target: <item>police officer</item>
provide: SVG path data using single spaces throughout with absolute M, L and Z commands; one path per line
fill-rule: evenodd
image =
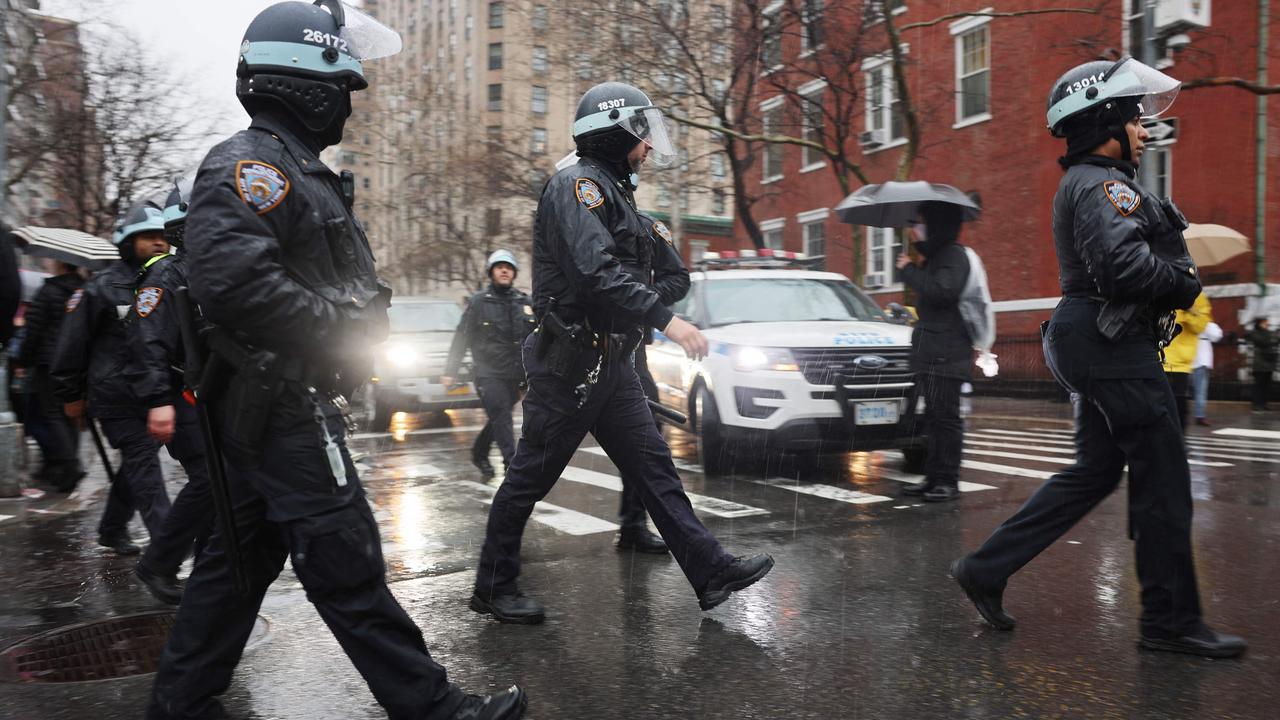
M 1161 201 L 1134 181 L 1147 135 L 1140 122 L 1163 112 L 1172 102 L 1181 83 L 1127 56 L 1116 62 L 1097 61 L 1078 65 L 1060 78 L 1051 91 L 1047 116 L 1052 134 L 1067 140 L 1067 154 L 1059 161 L 1066 170 L 1054 200 L 1054 234 L 1063 298 L 1043 328 L 1046 363 L 1057 380 L 1072 394 L 1076 427 L 1076 462 L 1051 478 L 974 553 L 953 563 L 950 571 L 984 618 L 997 629 L 1012 630 L 1015 620 L 1002 609 L 1002 596 L 1008 578 L 1062 535 L 1117 487 L 1127 464 L 1129 471 L 1129 518 L 1141 591 L 1140 643 L 1143 648 L 1216 657 L 1238 656 L 1246 648 L 1243 639 L 1212 630 L 1202 619 L 1191 544 L 1192 501 L 1188 465 L 1173 395 L 1160 365 L 1160 348 L 1171 336 L 1173 310 L 1190 307 L 1202 288 L 1181 234 L 1186 222 L 1170 201 Z
M 173 630 L 160 660 L 147 716 L 151 718 L 207 717 L 220 712 L 216 696 L 226 690 L 265 593 L 288 557 L 307 595 L 390 718 L 494 720 L 521 717 L 526 697 L 517 686 L 491 697 L 465 696 L 428 653 L 421 632 L 388 590 L 378 529 L 345 444 L 341 397 L 368 375 L 363 349 L 386 337 L 389 293 L 376 277 L 373 257 L 342 180 L 319 159 L 320 150 L 341 140 L 351 109 L 351 93 L 367 87 L 360 61 L 398 52 L 401 38 L 373 19 L 335 0 L 280 2 L 265 9 L 250 23 L 241 46 L 236 93 L 253 120 L 250 127 L 216 146 L 203 161 L 194 186 L 186 233 L 192 297 L 214 329 L 208 336 L 213 366 L 201 381 L 201 402 L 209 401 L 224 457 L 240 547 L 226 548 L 219 524 L 190 576 Z M 234 589 L 231 551 L 240 558 L 248 586 L 246 595 Z M 358 22 L 359 32 L 350 32 L 346 21 Z
M 540 327 L 523 345 L 529 391 L 525 398 L 522 436 L 508 473 L 491 506 L 471 607 L 505 622 L 533 624 L 544 620 L 544 607 L 518 591 L 520 538 L 535 504 L 548 493 L 589 431 L 617 466 L 635 474 L 645 505 L 699 598 L 700 607 L 707 611 L 766 575 L 774 563 L 769 555 L 733 558 L 693 514 L 666 444 L 656 428 L 631 360 L 644 326 L 658 328 L 695 358 L 705 357 L 708 342 L 696 328 L 672 314 L 646 282 L 639 260 L 646 231 L 634 206 L 632 176 L 652 153 L 655 161 L 668 162 L 675 157 L 662 112 L 638 89 L 622 83 L 601 83 L 586 92 L 577 109 L 573 132 L 580 162 L 556 173 L 543 189 L 535 220 L 533 250 L 533 296 Z
M 639 216 L 648 243 L 640 243 L 642 275 L 658 295 L 662 306 L 670 306 L 684 298 L 690 288 L 689 273 L 675 247 L 671 232 L 665 224 L 640 212 Z M 657 554 L 666 554 L 669 548 L 660 537 L 648 529 L 647 518 L 639 486 L 643 483 L 629 467 L 621 472 L 622 488 L 619 513 L 620 529 L 616 544 L 617 550 Z M 634 366 L 646 398 L 659 403 L 658 389 L 647 366 L 646 346 L 652 342 L 652 328 L 646 327 L 644 341 L 635 349 Z
M 84 417 L 87 398 L 89 415 L 96 419 L 110 444 L 121 451 L 121 461 L 99 527 L 99 543 L 125 556 L 141 552 L 129 538 L 126 525 L 136 509 L 152 537 L 159 536 L 170 506 L 158 457 L 159 445 L 147 432 L 147 413 L 122 371 L 131 360 L 124 320 L 134 301 L 133 281 L 142 264 L 154 257 L 167 254 L 170 249 L 163 232 L 162 209 L 150 200 L 137 203 L 126 212 L 113 236 L 122 260 L 97 273 L 65 303 L 67 315 L 62 325 L 51 368 L 55 395 L 63 402 L 66 414 L 79 423 Z
M 447 387 L 453 384 L 464 353 L 470 348 L 475 366 L 474 383 L 488 419 L 472 447 L 472 462 L 486 478 L 494 477 L 494 469 L 488 458 L 491 445 L 495 440 L 503 456 L 504 467 L 508 466 L 515 451 L 512 409 L 519 400 L 524 383 L 524 370 L 520 354 L 521 345 L 536 325 L 530 297 L 513 286 L 518 270 L 518 263 L 513 253 L 503 249 L 491 253 L 486 264 L 486 273 L 490 281 L 489 287 L 472 297 L 453 337 L 442 382 Z
M 178 289 L 187 286 L 187 272 L 183 247 L 186 208 L 190 200 L 191 178 L 177 180 L 164 205 L 163 216 L 165 237 L 177 253 L 156 256 L 144 263 L 135 280 L 135 301 L 126 322 L 128 343 L 133 359 L 123 372 L 143 406 L 147 408 L 147 430 L 155 441 L 166 445 L 171 455 L 181 463 L 189 479 L 175 499 L 159 534 L 152 537 L 134 572 L 158 600 L 177 605 L 183 590 L 176 573 L 196 542 L 208 536 L 214 519 L 204 443 L 193 406 L 183 398 L 182 368 L 186 367 L 176 297 Z

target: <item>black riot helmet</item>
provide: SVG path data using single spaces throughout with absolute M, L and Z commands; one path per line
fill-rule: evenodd
M 1052 135 L 1068 139 L 1068 154 L 1063 159 L 1065 166 L 1071 158 L 1081 156 L 1113 137 L 1121 143 L 1123 159 L 1133 161 L 1125 124 L 1136 117 L 1150 118 L 1158 116 L 1171 106 L 1180 88 L 1180 82 L 1126 55 L 1117 61 L 1092 61 L 1074 67 L 1056 81 L 1049 96 L 1046 121 Z
M 395 54 L 402 46 L 399 35 L 367 15 L 337 0 L 317 0 L 313 3 L 294 0 L 271 5 L 257 15 L 247 29 L 242 42 L 237 70 L 237 96 L 251 116 L 269 106 L 283 109 L 331 145 L 340 140 L 342 127 L 351 110 L 349 93 L 368 87 L 360 61 Z
M 148 232 L 164 232 L 163 212 L 158 198 L 147 198 L 133 205 L 119 218 L 112 239 L 122 259 L 131 264 L 137 264 L 138 260 L 134 252 L 132 239 L 138 234 Z
M 186 215 L 190 202 L 194 179 L 194 172 L 174 179 L 174 186 L 167 195 L 162 213 L 164 235 L 169 244 L 176 248 L 182 248 L 184 243 Z
M 593 87 L 584 94 L 578 106 L 573 127 L 573 136 L 579 154 L 614 162 L 622 161 L 639 142 L 646 142 L 651 148 L 650 156 L 657 165 L 667 166 L 676 157 L 665 117 L 660 109 L 653 105 L 647 95 L 636 87 L 621 82 L 606 82 Z

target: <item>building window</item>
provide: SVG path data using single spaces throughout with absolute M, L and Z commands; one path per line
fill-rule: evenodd
M 502 84 L 488 84 L 488 110 L 492 112 L 497 112 L 502 110 Z
M 761 222 L 759 227 L 761 231 L 764 247 L 776 250 L 782 250 L 784 242 L 783 233 L 785 223 L 785 219 L 775 219 Z
M 824 126 L 823 85 L 808 91 L 801 90 L 802 136 L 805 140 L 821 144 L 825 143 Z M 802 171 L 821 166 L 826 156 L 819 150 L 806 146 L 802 146 L 801 151 Z
M 488 70 L 498 70 L 503 68 L 503 43 L 490 43 L 488 46 Z
M 712 177 L 719 179 L 726 177 L 726 159 L 724 154 L 720 152 L 714 152 L 709 157 L 709 167 Z
M 531 58 L 531 69 L 536 73 L 546 73 L 549 66 L 548 48 L 544 46 L 534 46 Z
M 712 191 L 711 211 L 713 215 L 722 216 L 726 215 L 726 194 L 723 189 L 717 188 Z
M 700 240 L 690 240 L 688 242 L 690 257 L 690 264 L 696 264 L 702 262 L 705 255 L 709 250 L 709 242 Z M 688 298 L 692 297 L 695 294 L 691 293 L 685 297 Z M 685 315 L 685 317 L 691 317 L 691 315 Z M 687 304 L 684 309 L 688 309 Z
M 489 2 L 488 28 L 502 28 L 504 25 L 504 2 Z
M 886 11 L 895 15 L 900 14 L 906 11 L 906 7 L 905 0 L 868 0 L 864 6 L 864 25 L 870 25 L 884 21 Z
M 771 182 L 782 178 L 783 145 L 776 143 L 766 143 L 763 150 L 762 167 L 762 182 Z M 777 102 L 771 101 L 762 106 L 762 135 L 775 135 L 779 133 L 782 119 L 783 106 L 780 97 Z
M 708 9 L 708 18 L 710 28 L 715 31 L 724 31 L 728 29 L 728 16 L 726 12 L 725 6 L 717 4 L 718 5 L 711 5 Z
M 501 231 L 501 217 L 502 213 L 500 208 L 487 208 L 485 211 L 485 230 L 486 234 L 491 236 L 496 235 Z
M 797 219 L 802 229 L 803 252 L 812 257 L 825 255 L 825 224 L 830 212 L 826 208 L 799 214 Z
M 880 144 L 886 144 L 904 138 L 905 124 L 896 94 L 896 90 L 891 63 L 887 60 L 882 60 L 867 69 L 865 73 L 867 88 L 866 128 Z
M 533 9 L 531 21 L 531 25 L 534 30 L 545 30 L 549 25 L 549 17 L 547 5 L 536 5 Z
M 501 144 L 502 140 L 502 125 L 491 125 L 486 127 L 486 137 L 489 143 L 494 144 Z
M 864 286 L 868 289 L 875 289 L 874 285 L 881 287 L 891 287 L 901 283 L 901 272 L 895 265 L 897 258 L 903 251 L 902 230 L 893 228 L 869 228 L 867 232 L 867 259 L 868 277 L 864 279 Z
M 1162 199 L 1172 197 L 1172 158 L 1170 146 L 1160 147 L 1148 147 L 1143 158 L 1143 163 L 1149 163 L 1154 170 L 1153 174 L 1155 182 L 1153 192 Z
M 968 18 L 952 25 L 951 31 L 955 38 L 956 68 L 956 92 L 957 124 L 989 118 L 990 109 L 990 47 L 989 18 Z
M 762 11 L 763 36 L 761 40 L 761 65 L 764 72 L 769 72 L 782 66 L 782 39 L 783 31 L 780 11 L 783 5 L 782 1 L 776 1 Z
M 548 93 L 547 88 L 542 86 L 532 86 L 531 109 L 534 114 L 543 114 L 547 113 Z
M 533 128 L 531 138 L 531 152 L 538 155 L 545 154 L 547 150 L 547 130 L 544 128 Z
M 465 18 L 464 25 L 464 39 L 469 42 L 471 38 L 471 33 L 474 23 L 473 15 L 468 14 Z
M 823 17 L 825 6 L 825 0 L 801 0 L 801 55 L 810 54 L 824 44 L 823 25 Z

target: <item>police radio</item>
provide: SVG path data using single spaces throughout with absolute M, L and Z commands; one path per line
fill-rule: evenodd
M 344 200 L 348 209 L 352 209 L 354 205 L 356 186 L 354 173 L 348 170 L 342 170 L 340 173 L 341 189 Z

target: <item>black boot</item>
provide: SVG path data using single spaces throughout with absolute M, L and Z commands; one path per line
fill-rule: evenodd
M 1247 648 L 1247 642 L 1241 637 L 1216 631 L 1203 625 L 1197 632 L 1183 636 L 1166 638 L 1142 636 L 1139 643 L 1142 648 L 1150 650 L 1181 653 L 1213 658 L 1231 658 L 1243 654 Z
M 519 686 L 514 685 L 505 691 L 487 696 L 468 695 L 459 708 L 452 716 L 452 720 L 517 720 L 523 716 L 527 703 L 527 696 Z
M 1017 621 L 1002 608 L 1003 582 L 996 591 L 979 586 L 978 582 L 966 570 L 963 558 L 950 564 L 950 575 L 960 586 L 984 619 L 997 630 L 1013 630 Z
M 944 502 L 956 500 L 960 498 L 960 492 L 957 485 L 953 484 L 938 484 L 933 487 L 922 494 L 922 499 L 926 502 Z
M 764 577 L 773 568 L 774 559 L 769 554 L 758 554 L 750 557 L 742 556 L 736 558 L 713 578 L 699 596 L 699 606 L 704 611 L 710 610 L 725 601 L 731 593 L 744 589 Z
M 667 554 L 669 550 L 666 544 L 661 537 L 642 526 L 622 527 L 616 542 L 616 548 L 620 551 L 631 551 L 652 554 Z
M 526 596 L 519 592 L 503 595 L 483 594 L 477 591 L 472 596 L 469 606 L 474 612 L 493 615 L 499 622 L 515 624 L 541 624 L 545 617 L 545 608 L 534 599 Z
M 113 536 L 99 535 L 98 540 L 99 545 L 113 550 L 118 554 L 124 556 L 138 555 L 141 551 L 140 547 L 133 543 L 126 533 L 122 532 Z
M 157 600 L 172 605 L 179 605 L 184 588 L 182 582 L 174 575 L 165 576 L 151 571 L 143 562 L 139 562 L 135 569 L 135 574 Z
M 486 457 L 473 457 L 472 462 L 474 466 L 478 469 L 483 477 L 487 479 L 492 479 L 495 475 L 495 470 L 493 466 Z
M 901 494 L 905 496 L 921 496 L 936 486 L 936 481 L 931 478 L 927 477 L 923 481 L 906 485 L 901 488 Z

